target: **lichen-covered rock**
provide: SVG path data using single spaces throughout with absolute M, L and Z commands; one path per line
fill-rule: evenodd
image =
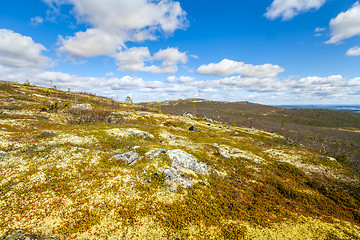
M 152 158 L 157 157 L 161 154 L 166 154 L 168 150 L 163 148 L 159 148 L 161 149 L 158 149 L 154 151 L 149 154 L 148 155 L 149 158 Z
M 6 156 L 7 158 L 7 153 L 3 151 L 0 150 L 0 161 L 5 160 Z
M 115 155 L 109 159 L 111 160 L 109 161 L 121 161 L 125 163 L 125 165 L 129 165 L 133 164 L 137 161 L 139 157 L 137 152 L 135 151 L 132 151 L 124 153 Z
M 193 182 L 189 179 L 186 178 L 183 172 L 178 170 L 177 167 L 171 167 L 167 169 L 164 172 L 165 175 L 164 184 L 167 185 L 169 190 L 173 192 L 176 192 L 177 190 L 177 186 L 179 185 L 183 187 L 189 187 L 193 185 Z
M 231 158 L 231 157 L 227 151 L 222 149 L 219 150 L 220 155 L 221 155 L 225 158 Z
M 154 139 L 154 136 L 153 135 L 143 131 L 135 129 L 127 129 L 128 132 L 132 135 L 133 135 L 144 138 L 144 139 L 151 138 L 149 139 Z
M 181 115 L 181 116 L 190 118 L 194 119 L 195 117 L 190 113 L 186 112 Z
M 173 166 L 175 167 L 189 169 L 199 174 L 204 174 L 204 175 L 208 174 L 211 169 L 210 167 L 205 164 L 201 162 L 191 155 L 179 149 L 175 149 L 177 150 L 168 150 L 166 153 L 170 158 L 173 162 Z

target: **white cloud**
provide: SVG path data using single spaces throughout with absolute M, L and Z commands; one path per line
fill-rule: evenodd
M 312 10 L 317 10 L 327 1 L 325 0 L 274 0 L 271 5 L 271 6 L 267 8 L 267 13 L 266 11 L 265 15 L 267 18 L 272 20 L 281 17 L 283 21 L 284 20 L 289 20 L 298 15 Z
M 168 48 L 164 50 L 160 50 L 159 52 L 155 53 L 153 57 L 151 57 L 151 53 L 147 47 L 134 47 L 121 52 L 116 55 L 116 60 L 118 67 L 119 65 L 118 71 L 127 72 L 145 72 L 155 74 L 175 73 L 178 69 L 177 64 L 180 63 L 186 63 L 188 58 L 186 53 L 179 52 L 177 48 Z M 154 60 L 163 60 L 160 66 L 153 65 L 149 66 L 146 66 L 145 62 L 153 61 Z
M 70 4 L 74 6 L 72 12 L 80 23 L 84 23 L 91 26 L 84 32 L 79 32 L 72 36 L 59 39 L 61 46 L 59 50 L 68 53 L 74 58 L 89 57 L 94 57 L 100 55 L 108 55 L 115 54 L 115 51 L 123 46 L 128 41 L 137 41 L 153 40 L 159 37 L 159 34 L 166 35 L 173 34 L 175 30 L 185 28 L 187 24 L 186 13 L 181 7 L 179 2 L 168 0 L 155 1 L 147 0 L 105 0 L 101 1 L 95 0 L 45 0 L 53 10 L 54 5 Z
M 50 60 L 48 57 L 41 55 L 42 51 L 48 50 L 42 45 L 34 42 L 31 37 L 25 36 L 7 29 L 0 29 L 0 64 L 12 67 L 35 68 L 39 68 L 46 67 L 50 66 Z
M 345 12 L 340 13 L 338 16 L 330 21 L 331 37 L 327 42 L 332 44 L 341 42 L 341 41 L 355 36 L 360 35 L 360 6 L 359 2 L 356 2 L 350 9 Z
M 106 73 L 105 76 L 106 77 L 112 77 L 116 75 L 112 72 L 108 72 L 110 73 Z
M 318 32 L 322 32 L 326 30 L 326 28 L 315 27 L 317 28 L 313 31 Z
M 178 77 L 173 76 L 169 76 L 168 78 L 167 76 L 166 82 L 172 83 L 176 82 L 183 83 L 192 83 L 196 82 L 196 78 L 188 76 L 181 76 L 177 78 Z
M 207 65 L 203 65 L 198 68 L 197 73 L 200 74 L 206 75 L 225 76 L 229 76 L 235 74 L 240 74 L 245 77 L 265 78 L 278 76 L 277 75 L 285 70 L 277 65 L 268 64 L 258 65 L 245 64 L 244 62 L 238 62 L 231 60 L 225 59 L 218 63 L 211 63 Z
M 35 26 L 40 24 L 43 23 L 44 19 L 38 16 L 35 17 L 30 19 L 31 23 L 31 24 Z
M 183 64 L 187 63 L 188 59 L 187 54 L 184 52 L 178 52 L 180 51 L 176 48 L 168 48 L 164 50 L 161 50 L 154 55 L 153 59 L 156 60 L 164 60 L 162 64 L 164 66 L 173 66 L 178 64 L 179 63 L 183 63 Z
M 360 56 L 360 48 L 359 46 L 355 46 L 357 47 L 350 48 L 346 53 L 347 56 Z

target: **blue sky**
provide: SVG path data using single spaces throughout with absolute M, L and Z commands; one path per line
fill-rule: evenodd
M 137 102 L 143 101 L 166 100 L 195 97 L 213 100 L 236 101 L 248 101 L 266 104 L 360 104 L 360 2 L 352 0 L 288 0 L 250 1 L 228 0 L 221 1 L 209 0 L 182 0 L 178 1 L 156 0 L 0 0 L 0 79 L 22 83 L 27 79 L 34 84 L 48 87 L 52 83 L 62 90 L 86 91 L 123 101 L 128 94 Z

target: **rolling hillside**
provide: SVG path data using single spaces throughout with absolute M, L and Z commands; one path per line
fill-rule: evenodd
M 9 82 L 0 82 L 0 239 L 92 239 L 330 239 L 360 239 L 360 178 L 343 162 L 322 153 L 292 144 L 282 135 L 244 126 L 248 121 L 256 124 L 258 114 L 269 114 L 269 119 L 280 119 L 277 123 L 281 129 L 282 119 L 272 112 L 275 108 L 243 103 L 243 118 L 233 118 L 230 109 L 239 110 L 232 106 L 226 107 L 209 102 L 195 102 L 196 116 L 201 116 L 201 103 L 214 113 L 206 116 L 225 123 L 209 121 L 156 112 L 157 104 L 152 108 L 145 105 L 126 104 L 84 93 L 75 93 Z M 162 113 L 175 109 L 181 113 L 188 110 L 180 104 L 175 107 L 161 103 Z M 289 131 L 291 121 L 286 119 L 284 131 Z M 357 127 L 350 124 L 341 127 L 347 129 Z

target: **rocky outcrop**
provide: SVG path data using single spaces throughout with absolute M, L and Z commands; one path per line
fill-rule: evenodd
M 135 113 L 136 115 L 148 117 L 152 117 L 152 114 L 144 112 L 139 112 L 141 113 Z
M 161 154 L 167 154 L 172 161 L 172 166 L 164 171 L 165 177 L 164 181 L 164 185 L 168 187 L 169 190 L 174 192 L 177 190 L 177 186 L 188 187 L 192 186 L 194 183 L 191 177 L 186 173 L 191 172 L 196 175 L 197 174 L 208 175 L 211 168 L 197 159 L 191 155 L 179 149 L 173 150 L 169 150 L 161 148 L 163 149 L 158 149 L 148 154 L 148 158 L 153 158 L 158 156 Z
M 179 149 L 175 149 L 177 150 L 168 150 L 166 154 L 168 155 L 173 162 L 173 166 L 177 167 L 178 168 L 182 168 L 189 169 L 199 174 L 204 174 L 204 175 L 208 174 L 211 169 L 210 167 L 205 164 L 201 162 L 191 155 Z
M 74 104 L 76 105 L 72 105 L 71 108 L 72 109 L 88 110 L 91 110 L 92 108 L 93 107 L 89 104 Z
M 195 119 L 194 115 L 193 115 L 190 113 L 186 112 L 181 115 L 181 116 L 193 119 Z
M 109 159 L 111 160 L 109 161 L 117 161 L 121 162 L 126 165 L 130 165 L 135 163 L 139 158 L 138 153 L 135 151 L 131 151 L 124 153 L 115 155 Z

